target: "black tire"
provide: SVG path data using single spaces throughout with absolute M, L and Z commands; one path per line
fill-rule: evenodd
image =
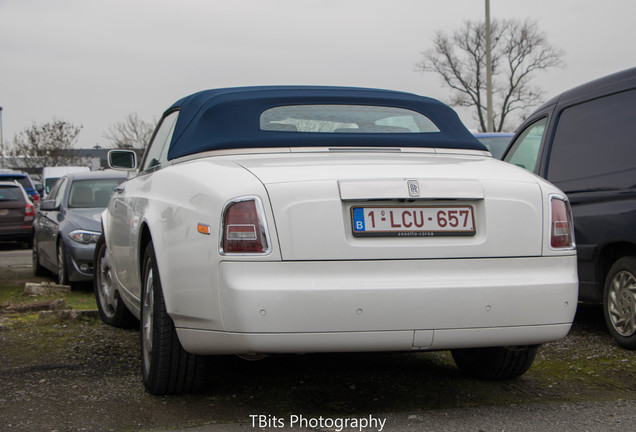
M 534 360 L 539 346 L 536 345 L 532 346 L 508 347 L 481 348 L 463 349 L 451 350 L 454 361 L 460 370 L 467 375 L 476 378 L 488 380 L 506 380 L 515 378 L 524 374 L 531 366 Z
M 203 383 L 203 376 L 205 372 L 204 357 L 186 352 L 181 345 L 173 322 L 166 310 L 155 252 L 151 242 L 145 249 L 142 270 L 142 299 L 141 310 L 140 339 L 142 358 L 142 370 L 143 382 L 148 392 L 154 395 L 181 394 L 198 390 Z
M 124 304 L 113 284 L 111 269 L 109 259 L 106 253 L 106 244 L 103 236 L 100 236 L 96 243 L 94 259 L 94 273 L 93 284 L 94 292 L 99 313 L 103 322 L 114 327 L 125 328 L 131 328 L 137 321 L 136 319 Z
M 621 347 L 632 350 L 636 349 L 636 257 L 632 256 L 627 256 L 621 258 L 615 262 L 608 273 L 604 283 L 603 300 L 603 306 L 605 321 L 610 334 L 617 342 Z
M 58 284 L 63 285 L 70 285 L 68 270 L 68 265 L 67 260 L 66 253 L 63 241 L 60 239 L 57 244 L 57 274 Z
M 44 276 L 48 274 L 48 271 L 40 264 L 39 259 L 37 242 L 34 237 L 32 244 L 32 264 L 33 272 L 34 276 Z

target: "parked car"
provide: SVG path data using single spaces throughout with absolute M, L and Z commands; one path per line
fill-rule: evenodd
M 181 99 L 165 112 L 137 169 L 135 154 L 125 150 L 111 151 L 108 157 L 113 168 L 134 170 L 131 178 L 120 185 L 102 216 L 104 238 L 96 249 L 95 292 L 103 321 L 121 326 L 133 317 L 141 320 L 142 381 L 152 394 L 189 392 L 197 382 L 203 355 L 232 354 L 255 356 L 284 353 L 451 350 L 458 367 L 470 375 L 492 379 L 509 379 L 523 374 L 532 364 L 538 345 L 565 337 L 575 314 L 577 294 L 576 259 L 567 198 L 560 190 L 524 170 L 492 158 L 450 108 L 435 100 L 406 93 L 368 89 L 321 87 L 254 87 L 203 91 Z
M 525 168 L 545 178 L 566 192 L 572 205 L 577 243 L 580 299 L 584 301 L 602 302 L 608 330 L 622 347 L 636 349 L 636 147 L 634 139 L 636 135 L 636 67 L 591 82 L 565 92 L 544 104 L 521 125 L 504 160 Z
M 498 159 L 501 159 L 511 140 L 515 133 L 497 132 L 486 132 L 484 133 L 474 133 L 474 136 L 483 144 L 484 144 L 494 157 Z
M 28 174 L 20 171 L 11 170 L 7 169 L 0 169 L 0 181 L 17 181 L 22 186 L 29 196 L 36 208 L 39 206 L 41 198 Z
M 73 282 L 90 281 L 93 276 L 93 259 L 95 243 L 101 232 L 100 214 L 105 208 L 113 191 L 126 177 L 125 173 L 110 170 L 93 172 L 68 174 L 60 178 L 54 185 L 46 200 L 42 202 L 34 223 L 33 266 L 35 275 L 42 275 L 48 270 L 56 274 L 60 284 L 69 284 Z
M 16 181 L 11 182 L 5 181 L 0 181 L 0 240 L 23 241 L 27 243 L 30 248 L 32 244 L 33 230 L 34 206 L 24 188 Z

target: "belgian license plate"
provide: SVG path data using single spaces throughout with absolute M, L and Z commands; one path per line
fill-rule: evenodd
M 368 206 L 360 207 L 356 206 L 351 208 L 353 236 L 382 236 L 405 237 L 448 236 L 469 236 L 474 235 L 476 231 L 473 208 L 469 206 L 401 206 L 386 207 L 382 206 Z

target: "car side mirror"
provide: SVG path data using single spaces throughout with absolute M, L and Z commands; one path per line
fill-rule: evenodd
M 137 157 L 135 152 L 130 150 L 111 150 L 108 154 L 108 162 L 110 167 L 117 170 L 131 171 L 136 169 L 137 161 L 136 162 Z
M 40 206 L 40 210 L 43 211 L 59 211 L 59 206 L 57 206 L 55 200 L 45 200 L 41 202 Z

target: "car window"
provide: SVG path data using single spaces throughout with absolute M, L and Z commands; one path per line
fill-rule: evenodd
M 504 153 L 508 146 L 512 137 L 507 135 L 502 135 L 500 136 L 481 136 L 477 137 L 480 142 L 485 145 L 494 158 L 501 159 L 501 157 Z
M 76 180 L 71 185 L 69 193 L 68 208 L 103 208 L 107 207 L 110 197 L 115 189 L 124 179 L 91 179 L 89 180 Z
M 636 89 L 597 99 L 567 108 L 561 114 L 555 133 L 548 166 L 547 178 L 565 191 L 579 191 L 613 189 L 625 189 L 636 186 L 636 149 L 634 138 L 636 134 Z
M 50 178 L 46 178 L 45 181 L 44 188 L 45 186 L 45 192 L 50 194 L 51 189 L 52 187 L 59 178 L 60 177 L 48 177 Z
M 175 112 L 168 114 L 162 121 L 152 141 L 149 145 L 144 161 L 142 172 L 166 162 L 170 143 L 178 115 L 178 111 Z
M 52 191 L 48 198 L 50 200 L 55 200 L 55 207 L 60 207 L 63 201 L 65 186 L 66 188 L 67 178 L 63 177 L 57 181 L 53 187 Z
M 505 157 L 505 161 L 521 167 L 533 172 L 538 171 L 537 162 L 542 140 L 547 122 L 547 116 L 528 126 L 511 145 L 511 149 Z
M 0 188 L 0 201 L 24 201 L 24 197 L 21 190 L 17 187 L 13 186 L 8 186 L 2 185 Z
M 64 182 L 61 178 L 57 178 L 55 182 L 51 187 L 50 191 L 47 196 L 47 200 L 56 200 L 56 197 L 59 192 L 61 184 Z
M 33 184 L 32 186 L 31 182 L 28 177 L 18 177 L 16 180 L 26 189 L 33 189 Z
M 439 128 L 427 117 L 421 113 L 401 108 L 377 106 L 347 105 L 296 105 L 292 106 L 281 106 L 269 109 L 263 112 L 260 118 L 260 130 L 271 131 L 307 132 L 316 133 L 430 133 L 440 132 Z
M 28 177 L 22 174 L 20 174 L 16 175 L 2 176 L 2 180 L 5 181 L 17 181 L 25 190 L 32 189 L 33 189 L 33 187 Z

